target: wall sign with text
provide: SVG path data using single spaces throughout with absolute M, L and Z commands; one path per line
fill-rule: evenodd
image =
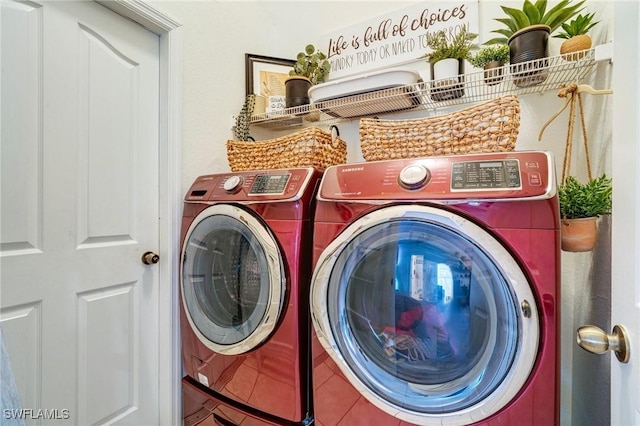
M 331 64 L 328 81 L 354 74 L 414 62 L 431 50 L 426 44 L 426 34 L 444 29 L 452 38 L 464 25 L 471 33 L 479 33 L 478 1 L 445 0 L 421 2 L 406 8 L 388 13 L 382 16 L 324 35 L 318 45 L 326 53 Z

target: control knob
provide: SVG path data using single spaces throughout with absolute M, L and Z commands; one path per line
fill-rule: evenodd
M 223 189 L 228 193 L 234 193 L 240 190 L 241 187 L 243 183 L 243 180 L 241 176 L 233 175 L 226 179 L 224 183 L 223 184 Z
M 418 189 L 425 186 L 428 182 L 431 176 L 430 172 L 425 166 L 418 164 L 414 164 L 405 167 L 401 171 L 398 178 L 399 184 L 404 187 L 408 189 Z

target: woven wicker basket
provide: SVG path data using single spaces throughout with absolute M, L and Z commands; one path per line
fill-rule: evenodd
M 519 128 L 520 110 L 518 96 L 508 95 L 452 113 L 440 116 L 403 120 L 383 120 L 372 118 L 361 118 L 359 131 L 362 153 L 365 160 L 370 161 L 404 158 L 473 153 L 514 151 Z
M 274 139 L 259 141 L 247 141 L 227 140 L 227 155 L 229 164 L 232 171 L 260 170 L 299 167 L 314 167 L 321 170 L 333 165 L 346 163 L 346 143 L 337 135 L 334 139 L 330 133 L 314 127 L 309 127 L 294 133 Z

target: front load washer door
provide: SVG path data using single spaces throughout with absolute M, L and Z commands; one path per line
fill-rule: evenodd
M 535 299 L 527 279 L 511 254 L 488 232 L 471 222 L 451 212 L 426 206 L 398 205 L 379 209 L 357 220 L 343 231 L 323 252 L 315 269 L 311 289 L 312 318 L 319 340 L 353 386 L 377 407 L 395 417 L 416 424 L 467 424 L 482 421 L 505 407 L 524 386 L 533 368 L 538 350 L 540 325 Z
M 282 257 L 276 241 L 265 225 L 250 213 L 236 206 L 220 204 L 209 207 L 197 216 L 187 232 L 183 246 L 181 272 L 181 289 L 184 309 L 192 330 L 207 347 L 220 354 L 233 355 L 247 352 L 263 343 L 274 330 L 280 314 L 285 293 L 285 277 Z

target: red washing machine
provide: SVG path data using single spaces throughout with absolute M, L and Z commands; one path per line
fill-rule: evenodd
M 183 388 L 185 423 L 190 424 L 211 412 L 220 424 L 308 424 L 312 418 L 310 374 L 310 324 L 308 308 L 311 255 L 312 212 L 320 173 L 311 167 L 282 170 L 256 171 L 200 176 L 186 194 L 183 213 L 180 293 L 182 348 L 184 368 Z
M 314 226 L 314 269 L 310 299 L 314 331 L 312 345 L 314 411 L 317 426 L 344 425 L 555 425 L 559 422 L 558 386 L 559 268 L 560 264 L 559 211 L 553 158 L 546 152 L 513 152 L 398 160 L 336 166 L 326 170 L 320 186 Z

